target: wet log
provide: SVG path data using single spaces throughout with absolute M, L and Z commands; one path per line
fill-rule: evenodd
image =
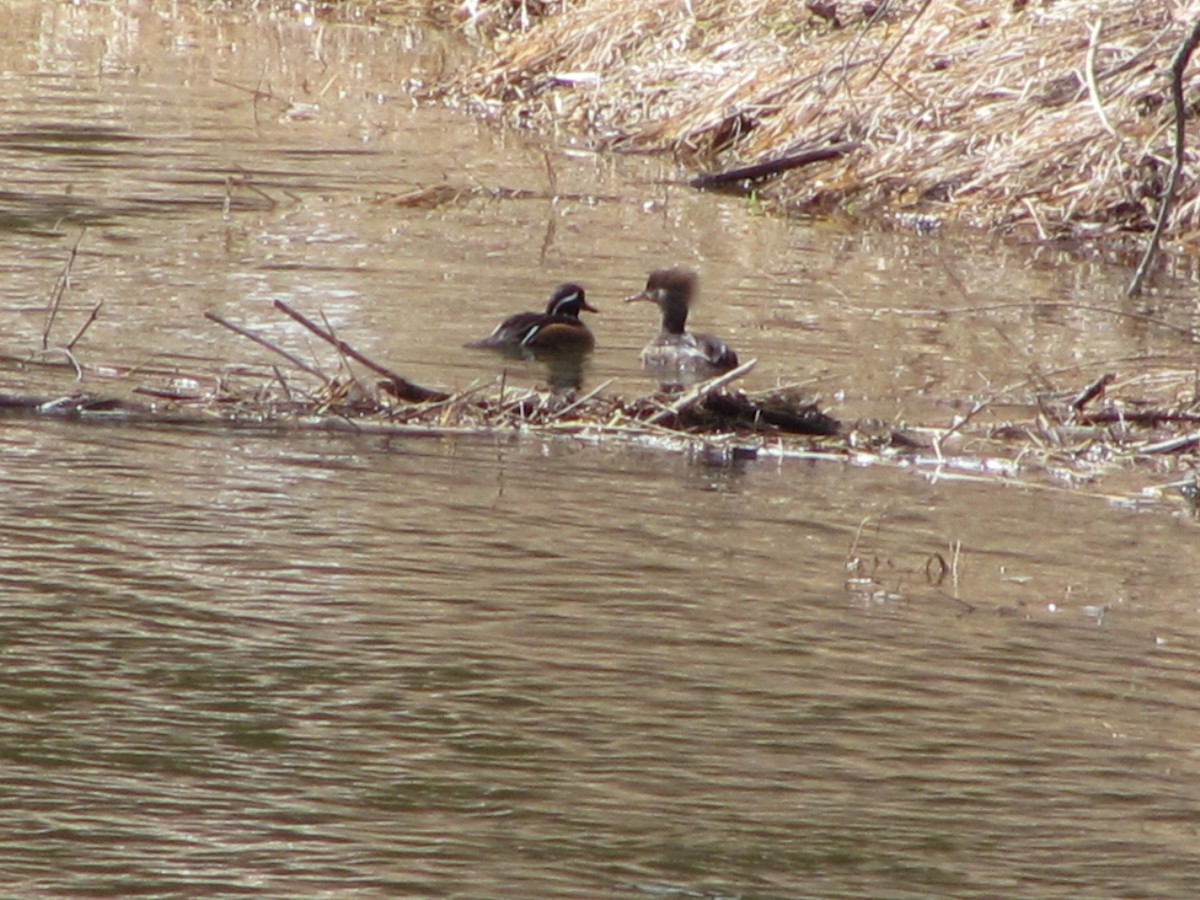
M 769 161 L 713 173 L 700 174 L 689 180 L 689 185 L 698 189 L 736 189 L 747 190 L 755 183 L 789 170 L 817 162 L 840 157 L 861 146 L 859 141 L 847 141 L 821 147 L 814 148 Z
M 835 436 L 841 434 L 842 426 L 838 420 L 819 409 L 816 404 L 789 405 L 757 402 L 740 394 L 715 394 L 708 397 L 696 413 L 699 422 L 710 426 L 716 424 L 725 427 L 740 427 L 758 430 L 771 430 L 791 434 L 818 436 Z

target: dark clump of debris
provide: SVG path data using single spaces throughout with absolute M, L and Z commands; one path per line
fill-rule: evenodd
M 815 403 L 796 396 L 790 390 L 768 393 L 760 398 L 751 398 L 740 392 L 723 392 L 710 395 L 680 419 L 686 426 L 699 429 L 724 430 L 776 431 L 784 434 L 834 436 L 841 432 L 842 424 Z

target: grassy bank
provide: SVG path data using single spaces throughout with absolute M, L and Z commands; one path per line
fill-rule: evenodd
M 1170 64 L 1196 13 L 1171 0 L 989 0 L 778 3 L 774 0 L 580 0 L 560 3 L 481 0 L 460 4 L 454 20 L 482 46 L 476 65 L 444 74 L 436 96 L 521 126 L 563 130 L 605 149 L 674 153 L 692 173 L 720 171 L 817 152 L 817 160 L 751 184 L 734 178 L 729 187 L 755 190 L 764 201 L 791 211 L 892 218 L 924 226 L 951 223 L 1038 238 L 1115 239 L 1141 244 L 1152 229 L 1171 169 L 1175 113 L 1171 98 Z M 1168 247 L 1195 251 L 1200 237 L 1195 151 L 1188 152 L 1164 235 Z M 1192 137 L 1199 76 L 1190 66 L 1182 79 Z

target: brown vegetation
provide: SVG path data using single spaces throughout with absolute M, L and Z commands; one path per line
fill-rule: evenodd
M 1170 68 L 1195 14 L 1174 0 L 964 0 L 954 3 L 925 0 L 817 0 L 783 5 L 772 0 L 580 0 L 562 3 L 478 0 L 460 5 L 463 26 L 482 36 L 486 47 L 476 66 L 448 74 L 437 95 L 521 125 L 569 129 L 604 147 L 632 151 L 671 151 L 693 169 L 725 170 L 840 144 L 843 151 L 753 186 L 763 198 L 792 211 L 861 214 L 911 220 L 921 225 L 951 222 L 1045 238 L 1111 238 L 1151 232 L 1168 181 L 1173 152 Z M 1200 191 L 1193 152 L 1189 152 L 1164 235 L 1172 247 L 1195 250 L 1200 236 Z M 1194 116 L 1199 75 L 1189 71 L 1182 82 L 1189 120 Z

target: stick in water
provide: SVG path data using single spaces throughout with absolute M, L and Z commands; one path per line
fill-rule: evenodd
M 369 369 L 386 378 L 392 383 L 399 398 L 413 402 L 443 401 L 450 396 L 442 392 L 426 388 L 409 381 L 397 373 L 363 355 L 341 339 L 331 334 L 283 301 L 276 298 L 274 302 L 275 308 L 280 310 L 316 335 L 332 345 L 341 353 L 357 361 Z
M 654 424 L 670 416 L 678 414 L 693 406 L 713 393 L 746 374 L 754 368 L 757 362 L 756 358 L 750 360 L 727 372 L 698 385 L 686 393 L 670 406 L 656 413 L 645 421 L 649 424 Z
M 56 282 L 49 299 L 42 335 L 42 350 L 48 349 L 49 343 L 49 335 L 60 308 L 63 295 L 70 282 L 70 278 L 74 262 L 77 256 L 79 246 L 86 232 L 86 226 L 81 231 L 70 251 L 62 272 Z
M 321 380 L 324 384 L 328 385 L 331 379 L 318 369 L 268 340 L 246 329 L 227 320 L 215 313 L 205 312 L 205 317 L 214 322 L 242 336 L 247 338 L 286 359 L 295 366 Z

